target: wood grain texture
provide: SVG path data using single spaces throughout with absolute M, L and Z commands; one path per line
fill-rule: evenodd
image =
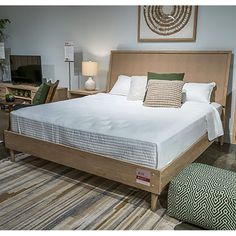
M 171 230 L 180 222 L 166 215 L 166 209 L 159 205 L 158 209 L 153 213 L 149 208 L 150 195 L 147 192 L 130 188 L 128 186 L 95 176 L 67 167 L 30 156 L 20 154 L 17 158 L 18 160 L 15 164 L 5 159 L 0 162 L 0 230 L 49 230 L 53 229 L 60 230 L 74 230 L 78 229 L 83 230 L 125 230 L 130 229 L 137 230 L 166 229 Z
M 35 156 L 94 174 L 147 191 L 151 193 L 160 194 L 169 181 L 176 175 L 187 165 L 196 160 L 199 155 L 209 147 L 212 143 L 207 140 L 206 135 L 202 137 L 192 146 L 160 171 L 155 169 L 141 166 L 107 157 L 86 152 L 66 146 L 48 142 L 29 137 L 5 130 L 5 141 L 6 147 L 12 150 L 28 153 Z M 185 72 L 185 81 L 192 82 L 216 82 L 217 86 L 214 95 L 214 101 L 215 101 L 225 106 L 226 100 L 231 52 L 225 51 L 205 51 L 201 52 L 195 51 L 183 51 L 179 52 L 173 51 L 158 52 L 154 51 L 113 51 L 111 55 L 110 64 L 108 90 L 109 91 L 117 80 L 118 75 L 122 74 L 131 75 L 146 75 L 147 71 L 158 72 Z M 141 168 L 150 172 L 150 186 L 136 183 L 136 172 L 137 168 Z
M 83 89 L 79 89 L 75 90 L 71 90 L 67 93 L 69 93 L 69 97 L 70 99 L 77 98 L 89 95 L 93 95 L 98 93 L 102 93 L 106 91 L 104 90 L 96 90 L 90 91 Z
M 223 130 L 225 130 L 226 120 L 226 108 L 224 107 L 223 106 L 221 114 L 221 118 L 222 122 Z M 219 136 L 219 140 L 221 147 L 224 143 L 224 136 L 223 134 L 220 138 Z
M 26 90 L 30 91 L 31 95 L 31 97 L 25 97 L 15 96 L 21 98 L 27 101 L 31 101 L 35 95 L 39 87 L 28 85 L 19 84 L 15 85 L 11 83 L 0 83 L 0 89 L 2 92 L 0 91 L 0 97 L 4 96 L 6 92 L 7 93 L 11 93 L 13 89 L 14 90 L 17 89 Z M 64 87 L 57 87 L 55 94 L 53 98 L 53 102 L 65 100 L 67 99 L 67 93 L 68 89 Z
M 51 85 L 50 86 L 46 99 L 45 103 L 50 103 L 52 102 L 58 86 L 59 82 L 59 80 L 56 81 L 56 82 Z
M 13 162 L 15 162 L 15 151 L 10 149 L 9 151 L 10 153 L 10 160 Z
M 83 151 L 63 145 L 40 140 L 22 135 L 9 131 L 5 131 L 4 133 L 6 147 L 12 150 L 26 153 L 48 160 L 64 165 L 109 179 L 140 189 L 156 194 L 160 194 L 173 177 L 177 175 L 181 170 L 199 157 L 212 143 L 208 141 L 207 134 L 202 137 L 182 154 L 167 165 L 167 166 L 160 170 L 155 169 L 107 157 Z M 150 186 L 136 183 L 136 173 L 137 169 L 141 169 L 150 173 Z
M 175 159 L 161 170 L 161 175 L 160 180 L 161 178 L 160 188 L 163 189 L 169 183 L 172 178 L 176 176 L 179 172 L 198 158 L 213 142 L 212 140 L 211 143 L 208 139 L 207 134 L 206 134 L 199 140 L 192 145 L 192 147 L 187 150 L 178 157 Z
M 112 51 L 111 54 L 107 90 L 110 91 L 117 79 L 119 75 L 147 75 L 147 72 L 166 73 L 185 73 L 184 82 L 216 82 L 217 86 L 213 93 L 213 101 L 217 102 L 225 106 L 226 104 L 226 99 L 230 66 L 231 58 L 231 51 Z
M 232 139 L 232 143 L 235 144 L 236 144 L 236 103 L 235 103 L 234 118 L 233 132 Z
M 159 184 L 159 178 L 160 174 L 158 170 L 136 164 L 131 163 L 99 155 L 92 153 L 82 151 L 78 149 L 63 145 L 32 138 L 9 131 L 5 131 L 5 144 L 8 149 L 26 153 L 48 160 L 64 165 L 88 172 L 89 173 L 104 177 L 113 180 L 150 192 L 155 193 L 160 193 Z M 150 186 L 140 184 L 136 182 L 136 169 L 142 169 L 142 170 L 150 172 Z
M 151 209 L 152 211 L 156 211 L 156 210 L 158 206 L 158 195 L 153 193 L 151 193 Z
M 68 98 L 68 89 L 63 87 L 57 87 L 55 94 L 52 101 L 53 102 L 61 101 L 69 99 Z

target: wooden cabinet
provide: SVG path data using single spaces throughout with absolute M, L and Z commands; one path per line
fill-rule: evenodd
M 5 86 L 2 86 L 0 83 L 0 99 L 2 96 L 3 98 L 6 93 L 6 91 L 7 91 Z
M 37 91 L 39 87 L 38 87 L 27 85 L 19 84 L 21 85 L 16 85 L 9 83 L 0 83 L 0 97 L 4 97 L 6 93 L 12 93 L 16 98 L 20 98 L 24 100 L 30 104 Z M 67 88 L 59 87 L 58 87 L 55 94 L 53 101 L 55 102 L 56 101 L 66 100 L 67 98 L 67 94 L 68 90 Z

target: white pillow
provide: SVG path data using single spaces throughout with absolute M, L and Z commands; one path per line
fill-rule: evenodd
M 143 100 L 145 95 L 146 89 L 147 80 L 147 76 L 132 76 L 131 78 L 130 89 L 127 98 L 127 100 L 135 101 L 138 100 Z
M 119 75 L 117 80 L 112 89 L 110 92 L 110 94 L 117 95 L 127 96 L 129 92 L 130 86 L 131 77 L 123 75 Z
M 211 94 L 213 90 L 213 89 L 216 85 L 215 81 L 211 83 L 185 83 L 183 87 L 183 90 L 186 94 L 186 101 L 194 101 L 206 103 L 210 103 Z

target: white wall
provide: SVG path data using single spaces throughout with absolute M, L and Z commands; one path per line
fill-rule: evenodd
M 43 70 L 44 76 L 53 80 L 60 79 L 60 86 L 68 86 L 68 64 L 64 62 L 64 42 L 68 40 L 75 42 L 77 61 L 92 59 L 99 62 L 99 73 L 96 79 L 98 88 L 105 88 L 108 68 L 110 51 L 116 49 L 134 49 L 189 50 L 232 50 L 234 53 L 236 49 L 236 6 L 203 6 L 199 7 L 197 32 L 197 38 L 196 42 L 190 43 L 137 43 L 137 29 L 138 19 L 136 6 L 69 6 L 67 7 L 0 7 L 0 18 L 8 18 L 13 22 L 9 25 L 8 30 L 10 37 L 7 42 L 7 46 L 11 48 L 12 54 L 38 54 L 42 56 Z M 228 119 L 230 130 L 232 130 L 233 116 L 233 112 L 235 105 L 236 74 L 233 70 L 233 79 L 231 78 L 229 85 L 229 109 Z M 81 71 L 78 61 L 75 65 L 75 73 L 73 81 L 73 88 L 78 88 L 78 75 Z M 229 133 L 228 128 L 225 132 Z M 233 91 L 233 97 L 230 96 Z

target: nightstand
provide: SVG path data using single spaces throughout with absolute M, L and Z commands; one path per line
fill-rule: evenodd
M 69 93 L 69 99 L 77 98 L 86 96 L 91 95 L 92 95 L 99 93 L 103 93 L 107 91 L 103 90 L 98 90 L 90 91 L 83 89 L 78 89 L 76 90 L 70 90 Z

